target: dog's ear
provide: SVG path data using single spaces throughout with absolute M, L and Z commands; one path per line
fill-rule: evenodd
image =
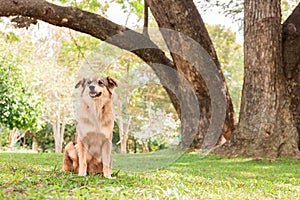
M 84 88 L 86 80 L 85 78 L 81 79 L 75 86 L 75 88 L 79 88 L 81 86 Z
M 108 88 L 112 93 L 117 86 L 118 88 L 118 81 L 115 79 L 108 76 L 106 79 L 107 79 L 108 84 Z
M 108 76 L 107 78 L 108 84 L 108 86 L 109 88 L 118 87 L 118 81 L 115 79 Z

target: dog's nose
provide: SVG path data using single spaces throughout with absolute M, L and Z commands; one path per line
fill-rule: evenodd
M 95 86 L 91 85 L 90 87 L 89 85 L 89 88 L 92 92 L 95 88 Z

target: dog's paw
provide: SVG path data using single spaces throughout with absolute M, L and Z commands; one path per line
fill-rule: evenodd
M 78 176 L 86 176 L 87 174 L 87 172 L 85 171 L 79 171 Z
M 104 171 L 103 176 L 104 178 L 111 179 L 115 179 L 115 177 L 113 177 L 112 178 L 111 173 L 105 173 Z

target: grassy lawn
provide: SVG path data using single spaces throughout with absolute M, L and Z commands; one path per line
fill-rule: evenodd
M 62 154 L 9 153 L 0 153 L 0 199 L 189 199 L 300 199 L 300 161 L 289 159 L 281 159 L 275 162 L 267 162 L 236 158 L 232 159 L 209 155 L 204 157 L 194 153 L 182 155 L 178 152 L 165 150 L 156 153 L 129 155 L 114 155 L 114 172 L 117 173 L 117 178 L 112 180 L 105 179 L 99 176 L 78 177 L 76 174 L 61 172 Z

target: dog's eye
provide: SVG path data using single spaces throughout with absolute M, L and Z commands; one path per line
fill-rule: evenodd
M 87 80 L 87 84 L 90 85 L 92 81 L 89 80 L 88 82 Z
M 99 80 L 98 83 L 99 85 L 103 85 L 103 82 Z

